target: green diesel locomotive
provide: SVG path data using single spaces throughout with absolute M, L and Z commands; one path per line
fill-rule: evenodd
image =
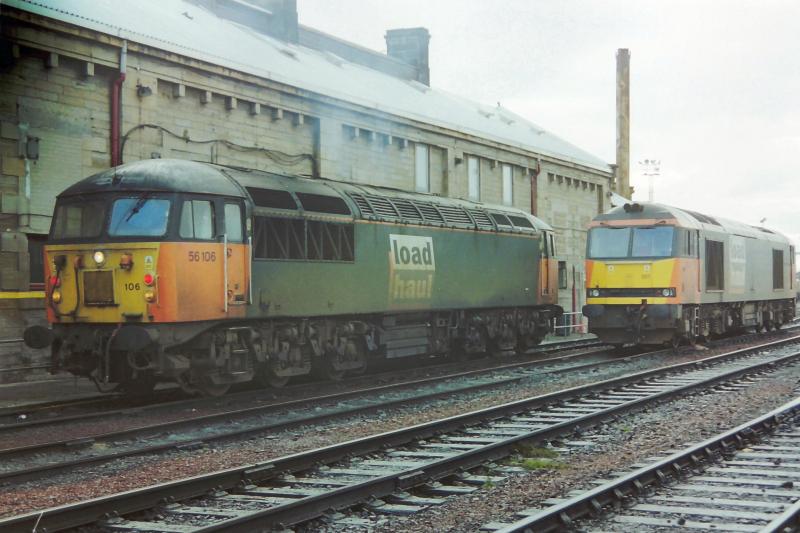
M 232 384 L 256 379 L 267 385 L 281 386 L 292 376 L 317 373 L 329 379 L 364 371 L 371 360 L 434 354 L 464 354 L 523 350 L 539 343 L 563 309 L 558 306 L 553 231 L 546 223 L 520 210 L 386 188 L 176 160 L 146 160 L 117 167 L 85 179 L 59 195 L 45 259 L 50 330 L 34 329 L 25 334 L 32 345 L 52 344 L 54 365 L 94 379 L 103 389 L 149 387 L 157 381 L 176 381 L 188 390 L 220 395 Z

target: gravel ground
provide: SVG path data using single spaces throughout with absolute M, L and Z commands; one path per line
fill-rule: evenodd
M 58 411 L 54 410 L 52 424 L 17 430 L 7 430 L 0 434 L 0 449 L 30 445 L 57 440 L 74 440 L 132 428 L 189 419 L 263 405 L 271 405 L 294 400 L 335 394 L 348 390 L 365 389 L 420 379 L 437 377 L 454 373 L 454 369 L 450 364 L 412 369 L 399 369 L 395 375 L 379 374 L 346 382 L 332 382 L 300 385 L 296 388 L 278 389 L 247 392 L 241 395 L 234 394 L 215 399 L 201 398 L 185 400 L 175 405 L 157 403 L 133 409 L 129 413 L 108 415 L 87 420 L 78 420 L 67 423 L 58 421 Z M 470 361 L 463 370 L 485 370 L 489 376 L 492 368 L 497 362 L 490 359 Z M 610 356 L 608 351 L 596 349 L 579 360 L 585 362 L 607 360 Z M 121 397 L 109 398 L 109 406 L 118 410 L 124 401 Z M 515 357 L 507 362 L 522 361 L 523 357 Z M 582 350 L 576 349 L 559 354 L 564 355 Z M 535 357 L 545 359 L 551 357 L 549 354 Z M 70 415 L 69 409 L 65 414 Z
M 392 518 L 376 530 L 384 532 L 409 532 L 478 531 L 482 525 L 492 521 L 513 521 L 514 512 L 542 506 L 540 502 L 549 498 L 566 497 L 570 490 L 593 488 L 588 480 L 611 477 L 635 463 L 703 440 L 758 416 L 795 398 L 800 380 L 800 366 L 781 370 L 738 392 L 710 392 L 671 402 L 635 415 L 629 415 L 582 436 L 598 443 L 591 452 L 574 452 L 559 460 L 566 468 L 536 470 L 526 474 L 514 476 L 490 489 L 483 489 L 467 497 L 454 498 L 442 505 L 405 519 Z
M 217 445 L 192 451 L 178 451 L 155 457 L 139 457 L 118 461 L 79 472 L 53 476 L 46 480 L 21 484 L 4 489 L 0 494 L 0 516 L 6 516 L 45 508 L 208 472 L 265 461 L 284 455 L 327 445 L 465 412 L 641 370 L 653 366 L 652 362 L 639 361 L 624 365 L 613 365 L 600 370 L 582 371 L 554 376 L 525 385 L 507 387 L 409 406 L 387 412 L 379 412 L 362 419 L 348 418 L 328 425 L 302 428 L 248 440 Z M 571 461 L 569 469 L 556 472 L 535 472 L 533 480 L 540 490 L 544 485 L 567 483 L 562 477 L 571 475 L 580 480 L 586 475 L 580 467 L 575 473 Z M 690 361 L 732 348 L 687 352 L 673 358 L 669 362 Z M 617 452 L 609 452 L 606 462 L 627 457 Z M 653 439 L 653 444 L 667 446 L 662 434 Z M 402 528 L 414 522 L 398 523 Z M 468 507 L 475 503 L 465 499 Z

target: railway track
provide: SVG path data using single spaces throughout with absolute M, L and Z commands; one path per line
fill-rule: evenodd
M 135 456 L 196 448 L 210 443 L 289 429 L 355 415 L 513 384 L 537 375 L 558 374 L 573 370 L 582 370 L 610 365 L 624 365 L 635 359 L 665 354 L 664 349 L 632 355 L 622 359 L 616 358 L 581 363 L 582 357 L 595 354 L 575 354 L 536 361 L 528 361 L 380 386 L 291 400 L 272 404 L 242 407 L 199 416 L 180 410 L 178 419 L 99 433 L 89 434 L 9 448 L 0 449 L 0 485 L 34 479 L 60 471 L 93 465 Z M 0 437 L 7 441 L 12 440 L 8 433 L 33 428 L 50 428 L 54 423 L 46 421 L 33 421 L 0 428 Z M 129 416 L 143 414 L 146 409 L 137 408 L 123 412 Z M 167 408 L 176 409 L 176 404 L 167 404 Z
M 89 524 L 116 531 L 245 531 L 294 524 L 317 517 L 329 510 L 363 503 L 382 513 L 409 513 L 442 501 L 441 496 L 471 492 L 484 483 L 500 481 L 507 467 L 495 467 L 487 473 L 476 474 L 474 469 L 506 456 L 522 444 L 549 440 L 651 405 L 723 383 L 742 381 L 780 366 L 800 361 L 797 337 L 712 357 L 700 361 L 669 366 L 502 405 L 284 457 L 264 463 L 203 475 L 29 514 L 0 521 L 3 531 L 29 531 L 36 523 L 50 531 Z M 413 489 L 422 495 L 406 492 Z
M 468 371 L 479 372 L 497 368 L 523 367 L 590 356 L 608 346 L 595 340 L 582 340 L 553 343 L 539 347 L 529 353 L 544 355 L 566 353 L 545 359 L 525 360 L 517 358 L 505 363 L 488 359 L 473 362 L 443 363 L 428 365 L 408 371 L 393 371 L 373 374 L 366 377 L 356 377 L 337 382 L 317 383 L 303 383 L 280 389 L 269 389 L 247 390 L 217 398 L 186 398 L 185 393 L 175 388 L 156 391 L 150 395 L 103 394 L 71 399 L 16 405 L 0 409 L 0 430 L 9 427 L 32 427 L 38 424 L 45 424 L 73 422 L 106 416 L 124 416 L 152 405 L 164 405 L 170 408 L 193 408 L 205 406 L 230 404 L 238 401 L 249 402 L 262 400 L 266 396 L 297 397 L 318 391 L 321 387 L 331 389 L 364 387 L 364 385 L 412 378 L 421 373 L 440 373 L 444 375 L 459 375 L 465 372 L 453 369 L 468 367 Z M 580 353 L 569 353 L 579 349 Z
M 596 488 L 578 493 L 571 498 L 549 500 L 552 506 L 539 512 L 531 511 L 511 524 L 494 524 L 484 528 L 502 533 L 545 533 L 575 528 L 585 531 L 628 532 L 633 530 L 643 533 L 677 529 L 740 532 L 780 533 L 800 530 L 800 396 L 792 401 L 760 417 L 611 480 L 600 480 Z
M 102 394 L 70 399 L 0 407 L 0 431 L 7 427 L 32 427 L 38 424 L 70 423 L 108 416 L 124 417 L 150 407 L 160 405 L 173 409 L 228 405 L 238 402 L 260 402 L 277 397 L 285 399 L 307 396 L 323 388 L 331 394 L 342 389 L 353 389 L 376 383 L 385 383 L 412 379 L 421 373 L 458 376 L 463 373 L 460 369 L 467 367 L 466 372 L 483 372 L 498 369 L 541 365 L 554 361 L 564 361 L 589 356 L 609 347 L 598 341 L 589 339 L 582 339 L 547 344 L 530 351 L 527 357 L 534 354 L 543 355 L 554 354 L 551 358 L 530 360 L 519 356 L 507 362 L 501 362 L 490 359 L 454 363 L 450 362 L 426 365 L 410 370 L 396 370 L 350 378 L 337 382 L 320 382 L 301 383 L 280 389 L 243 390 L 217 398 L 186 398 L 183 392 L 175 388 L 159 390 L 150 395 L 136 396 L 121 394 Z M 707 345 L 712 347 L 780 337 L 800 329 L 800 323 L 793 323 L 776 332 L 764 335 L 749 334 L 712 341 Z M 631 348 L 622 353 L 636 355 L 637 351 Z M 586 350 L 573 354 L 573 350 Z
M 555 354 L 551 358 L 530 360 L 519 357 L 506 362 L 487 359 L 470 362 L 447 363 L 428 365 L 409 371 L 391 371 L 346 379 L 342 381 L 321 383 L 315 382 L 303 383 L 280 389 L 245 390 L 217 398 L 186 398 L 179 389 L 160 390 L 149 396 L 128 396 L 121 394 L 105 394 L 60 401 L 41 402 L 0 408 L 0 432 L 10 428 L 29 428 L 43 425 L 81 422 L 111 416 L 122 418 L 140 414 L 151 408 L 178 409 L 200 409 L 208 407 L 219 409 L 226 405 L 270 401 L 297 398 L 313 398 L 322 389 L 331 395 L 344 389 L 351 390 L 367 388 L 375 383 L 402 382 L 422 373 L 426 375 L 435 374 L 440 378 L 465 376 L 470 374 L 498 370 L 531 367 L 595 356 L 607 346 L 595 340 L 583 339 L 542 345 L 528 354 Z M 793 324 L 767 336 L 751 334 L 714 341 L 708 344 L 713 347 L 780 337 L 800 328 L 800 324 Z M 627 353 L 635 357 L 643 354 L 633 349 L 626 349 Z M 599 364 L 592 361 L 585 363 L 585 369 Z M 649 353 L 672 353 L 668 350 L 657 350 Z M 580 369 L 576 366 L 563 371 Z

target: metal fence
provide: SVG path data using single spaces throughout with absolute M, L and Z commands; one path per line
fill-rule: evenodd
M 582 312 L 566 312 L 556 319 L 556 324 L 554 327 L 555 335 L 562 336 L 567 336 L 573 333 L 586 333 L 588 330 L 588 319 L 582 315 Z

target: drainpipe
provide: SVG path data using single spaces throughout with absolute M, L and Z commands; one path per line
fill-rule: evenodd
M 576 317 L 575 313 L 577 312 L 577 282 L 576 269 L 574 265 L 572 267 L 572 313 L 574 313 L 570 315 L 570 325 L 575 327 L 576 323 Z M 570 334 L 573 333 L 574 327 L 570 329 Z
M 121 93 L 122 85 L 126 77 L 127 41 L 123 41 L 122 48 L 120 54 L 119 73 L 117 77 L 112 81 L 110 95 L 110 134 L 111 166 L 114 167 L 121 164 L 120 143 L 121 114 Z
M 536 167 L 534 171 L 532 168 L 530 175 L 531 197 L 531 214 L 535 216 L 537 215 L 537 202 L 538 200 L 537 195 L 538 181 L 538 177 L 541 171 L 541 165 L 539 160 L 537 158 L 536 163 Z

